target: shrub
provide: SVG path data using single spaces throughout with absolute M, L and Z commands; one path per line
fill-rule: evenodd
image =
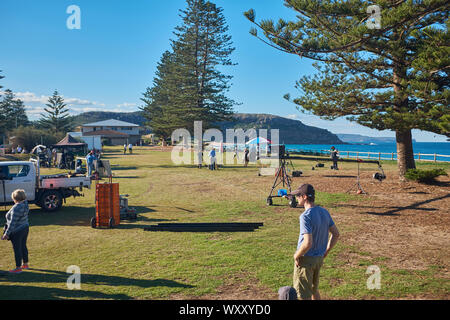
M 21 146 L 27 151 L 30 152 L 33 147 L 39 144 L 42 144 L 48 146 L 55 144 L 63 138 L 64 138 L 65 134 L 61 132 L 57 133 L 52 133 L 48 130 L 40 129 L 30 126 L 25 127 L 21 126 L 21 127 L 14 129 L 10 134 L 12 138 L 14 147 Z
M 446 170 L 442 169 L 422 170 L 418 169 L 408 169 L 406 173 L 405 177 L 410 180 L 416 181 L 422 183 L 430 183 L 435 182 L 435 178 L 439 176 L 443 175 L 447 176 Z

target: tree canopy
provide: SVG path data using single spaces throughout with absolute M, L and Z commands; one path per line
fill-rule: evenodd
M 69 111 L 66 104 L 64 103 L 64 99 L 60 96 L 57 90 L 55 90 L 52 96 L 49 98 L 45 108 L 44 109 L 45 113 L 41 114 L 41 118 L 39 121 L 39 126 L 46 129 L 50 130 L 54 133 L 70 131 L 72 126 L 72 120 L 68 113 Z
M 227 97 L 226 93 L 230 87 L 231 76 L 223 74 L 219 68 L 233 65 L 230 59 L 230 55 L 234 50 L 223 13 L 223 9 L 208 1 L 202 0 L 187 0 L 187 6 L 185 10 L 180 10 L 182 24 L 176 27 L 174 33 L 176 38 L 171 41 L 171 50 L 164 52 L 158 65 L 152 87 L 147 88 L 142 99 L 144 103 L 142 109 L 154 132 L 168 138 L 174 129 L 183 128 L 192 130 L 194 121 L 203 121 L 203 127 L 207 127 L 215 122 L 228 119 L 232 113 L 235 102 Z
M 442 0 L 377 0 L 373 1 L 351 0 L 335 1 L 285 0 L 283 4 L 297 13 L 297 21 L 280 20 L 276 23 L 270 20 L 256 21 L 256 12 L 252 9 L 243 14 L 256 26 L 249 32 L 269 45 L 284 52 L 313 60 L 318 73 L 300 78 L 294 86 L 299 92 L 299 97 L 291 99 L 302 112 L 310 112 L 325 119 L 332 120 L 342 117 L 377 130 L 392 130 L 396 132 L 400 176 L 403 177 L 407 169 L 415 167 L 412 144 L 411 129 L 419 129 L 449 136 L 449 95 L 450 41 L 448 32 L 449 22 L 449 2 Z M 380 24 L 376 27 L 371 20 L 375 13 L 379 9 Z M 258 30 L 262 30 L 264 37 L 258 36 Z

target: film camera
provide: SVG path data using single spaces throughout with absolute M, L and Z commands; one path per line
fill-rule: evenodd
M 279 150 L 278 155 L 279 159 L 284 159 L 290 155 L 286 152 L 286 148 L 285 145 L 279 145 Z

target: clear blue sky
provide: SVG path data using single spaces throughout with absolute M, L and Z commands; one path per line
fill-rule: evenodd
M 0 0 L 0 69 L 5 77 L 1 82 L 4 87 L 12 90 L 25 102 L 30 119 L 38 118 L 48 97 L 56 89 L 64 96 L 73 114 L 85 111 L 136 111 L 141 104 L 142 92 L 151 85 L 157 63 L 164 51 L 168 50 L 174 27 L 180 24 L 179 9 L 185 8 L 185 0 L 70 0 Z M 395 136 L 391 131 L 378 132 L 340 119 L 332 122 L 299 112 L 293 105 L 282 98 L 285 93 L 295 94 L 294 84 L 302 75 L 314 73 L 311 61 L 282 53 L 264 44 L 249 34 L 251 23 L 243 16 L 243 12 L 251 8 L 256 10 L 257 18 L 295 18 L 294 12 L 284 7 L 282 0 L 216 0 L 215 3 L 222 7 L 236 48 L 231 59 L 239 65 L 223 70 L 234 77 L 229 97 L 243 104 L 235 108 L 236 112 L 274 114 L 299 120 L 306 124 L 327 129 L 334 133 L 350 133 L 374 136 Z M 69 30 L 65 24 L 70 15 L 66 11 L 69 5 L 78 5 L 81 10 L 81 30 Z M 415 130 L 412 137 L 418 141 L 446 141 L 445 137 Z

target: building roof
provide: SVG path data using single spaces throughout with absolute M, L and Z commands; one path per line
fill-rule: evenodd
M 63 139 L 53 146 L 83 146 L 87 144 L 83 142 L 81 142 L 70 135 L 68 133 Z
M 82 127 L 96 127 L 100 126 L 115 127 L 139 127 L 139 125 L 131 123 L 113 119 L 108 119 L 110 120 L 106 120 L 92 123 L 84 124 L 83 123 Z
M 101 136 L 107 138 L 126 138 L 130 136 L 128 134 L 112 130 L 98 130 L 96 131 L 92 131 L 83 133 L 83 136 Z

